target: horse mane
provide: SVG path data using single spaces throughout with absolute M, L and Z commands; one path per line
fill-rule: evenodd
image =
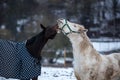
M 30 45 L 33 44 L 34 40 L 35 42 L 36 36 L 35 36 L 31 38 L 27 40 L 27 41 L 26 45 Z
M 40 36 L 40 33 L 36 35 L 27 40 L 26 45 L 28 46 L 29 45 L 33 45 L 38 36 L 39 34 Z
M 85 52 L 90 50 L 90 54 L 92 57 L 95 56 L 97 60 L 101 60 L 100 55 L 99 54 L 93 46 L 93 45 L 90 40 L 86 34 L 87 33 L 81 33 L 81 35 L 83 39 L 82 43 L 81 41 L 80 44 L 80 51 L 84 53 L 82 54 L 87 53 Z
M 42 43 L 43 44 L 47 42 L 48 41 L 43 42 L 44 36 L 44 31 L 43 31 L 38 34 L 27 40 L 26 45 L 26 47 L 28 51 L 33 57 L 38 58 L 39 58 L 40 60 L 41 56 L 40 54 L 43 47 Z
M 93 47 L 93 46 L 90 41 L 86 34 L 87 33 L 82 32 L 84 33 L 79 34 L 82 36 L 83 40 L 84 41 L 80 42 L 80 43 L 81 52 L 85 52 L 83 51 L 90 47 L 94 48 Z

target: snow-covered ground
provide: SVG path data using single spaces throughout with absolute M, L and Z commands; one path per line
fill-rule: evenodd
M 47 67 L 43 67 L 42 69 L 42 73 L 40 77 L 39 75 L 39 80 L 76 80 L 76 77 L 75 79 L 73 68 L 59 68 Z
M 48 67 L 42 67 L 42 71 L 40 77 L 39 75 L 38 80 L 76 80 L 76 77 L 75 79 L 73 68 L 62 68 Z M 0 78 L 0 80 L 18 80 L 16 79 L 10 79 Z

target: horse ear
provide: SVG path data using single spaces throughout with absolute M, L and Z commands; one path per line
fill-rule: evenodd
M 45 30 L 47 28 L 41 24 L 40 25 L 43 30 Z

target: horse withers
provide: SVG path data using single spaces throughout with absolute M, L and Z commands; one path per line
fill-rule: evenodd
M 40 33 L 25 41 L 20 42 L 16 42 L 8 40 L 4 40 L 0 39 L 0 76 L 2 77 L 9 78 L 13 78 L 23 80 L 28 80 L 32 79 L 33 80 L 37 80 L 37 78 L 41 73 L 41 52 L 44 46 L 47 42 L 49 39 L 53 39 L 57 33 L 57 29 L 58 27 L 59 26 L 55 25 L 51 27 L 44 27 L 41 23 L 41 28 L 43 29 Z

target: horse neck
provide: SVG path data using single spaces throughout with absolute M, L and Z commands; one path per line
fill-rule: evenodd
M 42 50 L 46 43 L 47 43 L 48 39 L 45 38 L 43 33 L 42 32 L 37 35 L 28 40 L 27 41 L 26 46 L 28 51 L 32 56 L 36 58 L 40 58 L 41 55 L 40 54 Z
M 72 37 L 71 35 L 70 39 L 72 44 L 73 50 L 74 58 L 78 57 L 78 59 L 83 58 L 83 61 L 86 56 L 90 58 L 91 59 L 93 59 L 93 57 L 99 59 L 100 57 L 100 55 L 98 53 L 94 48 L 92 44 L 87 36 L 88 35 L 82 35 L 81 39 L 80 36 L 76 37 Z M 74 39 L 71 39 L 72 38 Z

